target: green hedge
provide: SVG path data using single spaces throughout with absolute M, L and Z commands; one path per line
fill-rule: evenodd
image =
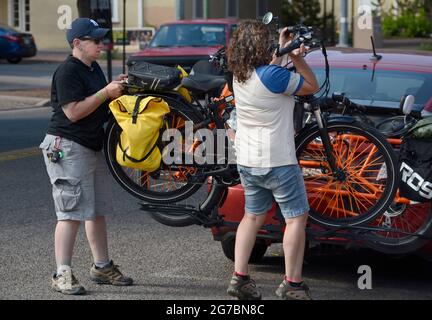
M 429 37 L 432 32 L 432 23 L 428 17 L 424 9 L 419 9 L 417 13 L 415 13 L 409 10 L 404 12 L 400 15 L 395 17 L 389 14 L 383 15 L 381 18 L 382 30 L 385 37 L 393 37 L 397 36 L 404 37 Z

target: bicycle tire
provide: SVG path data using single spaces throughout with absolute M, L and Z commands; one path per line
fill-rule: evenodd
M 105 158 L 110 171 L 117 182 L 121 187 L 133 196 L 139 199 L 150 203 L 159 204 L 175 203 L 185 199 L 196 193 L 205 181 L 205 176 L 196 183 L 187 183 L 176 190 L 159 192 L 154 190 L 150 190 L 142 185 L 145 183 L 148 184 L 153 180 L 149 174 L 139 170 L 123 167 L 118 164 L 116 160 L 116 150 L 121 130 L 114 118 L 109 121 L 106 131 L 104 147 Z M 178 117 L 195 123 L 199 121 L 198 116 L 191 111 L 186 110 L 188 106 L 168 97 L 164 97 L 171 110 L 168 116 Z M 129 171 L 137 176 L 139 180 L 139 184 L 130 177 L 125 171 Z M 145 176 L 148 178 L 143 183 L 142 181 Z
M 180 212 L 151 211 L 149 213 L 154 220 L 165 225 L 172 227 L 183 227 L 192 225 L 201 224 L 199 220 L 189 214 Z M 223 198 L 226 191 L 227 187 L 220 184 L 214 183 L 216 181 L 212 180 L 213 182 L 208 184 L 207 196 L 204 199 L 199 205 L 198 208 L 202 215 L 197 218 L 206 218 L 211 214 L 211 210 L 216 207 Z
M 425 203 L 411 204 L 404 207 L 404 210 L 400 210 L 394 214 L 385 212 L 382 216 L 377 218 L 371 225 L 374 226 L 381 226 L 386 225 L 387 227 L 411 233 L 407 234 L 393 231 L 375 231 L 369 235 L 366 245 L 374 250 L 388 254 L 401 254 L 412 253 L 419 249 L 429 241 L 431 241 L 432 233 L 432 205 L 430 201 Z
M 400 116 L 396 116 L 389 118 L 388 118 L 376 124 L 375 128 L 380 132 L 387 137 L 399 137 L 408 131 L 408 126 L 405 122 L 405 116 L 399 115 Z
M 386 227 L 402 231 L 403 232 L 391 231 L 373 231 L 368 238 L 367 246 L 374 250 L 388 254 L 404 254 L 413 252 L 419 249 L 429 241 L 427 238 L 432 237 L 432 202 L 410 204 L 409 205 L 393 203 L 384 214 L 371 223 L 372 226 Z M 376 128 L 386 136 L 398 138 L 408 130 L 409 125 L 405 124 L 405 116 L 396 116 L 384 120 L 377 124 Z M 396 127 L 394 124 L 395 121 L 400 123 L 401 130 L 395 131 L 390 130 Z M 398 148 L 396 147 L 396 153 Z
M 253 264 L 261 262 L 269 246 L 265 241 L 260 240 L 256 240 L 251 252 L 248 263 Z M 232 261 L 235 261 L 235 243 L 236 237 L 221 240 L 221 244 L 222 250 L 226 258 Z
M 333 121 L 326 125 L 333 144 L 336 163 L 346 167 L 346 180 L 338 184 L 329 173 L 330 169 L 325 157 L 319 131 L 317 126 L 307 128 L 296 137 L 296 152 L 304 177 L 310 205 L 309 218 L 319 224 L 326 227 L 341 227 L 362 225 L 373 220 L 385 211 L 392 201 L 396 193 L 398 181 L 397 158 L 394 151 L 383 135 L 373 128 L 362 123 L 354 122 Z M 378 171 L 378 177 L 384 163 L 386 167 L 386 178 L 384 188 L 379 194 L 379 199 L 370 206 L 372 196 L 368 193 L 368 188 L 380 190 L 381 184 L 369 182 L 371 173 Z M 368 151 L 376 149 L 375 153 L 384 159 L 382 163 L 372 159 L 369 167 L 363 170 L 361 162 Z M 320 164 L 314 168 L 306 168 L 307 160 L 316 161 L 313 165 Z M 367 172 L 366 178 L 357 174 L 360 169 L 361 173 Z M 362 202 L 351 196 L 362 196 Z M 334 209 L 337 214 L 336 218 L 332 217 Z M 338 216 L 341 210 L 341 215 L 346 214 L 342 217 Z M 342 153 L 347 156 L 344 160 Z M 353 146 L 349 139 L 353 140 Z

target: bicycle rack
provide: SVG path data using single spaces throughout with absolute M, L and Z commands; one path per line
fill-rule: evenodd
M 306 234 L 309 239 L 330 239 L 335 237 L 345 239 L 348 241 L 365 241 L 374 242 L 379 240 L 376 235 L 371 234 L 371 232 L 388 232 L 399 233 L 411 236 L 416 236 L 423 239 L 431 240 L 432 237 L 408 232 L 398 229 L 359 225 L 359 226 L 346 225 L 330 228 L 321 227 L 324 229 L 320 231 L 310 227 L 306 227 Z M 238 227 L 239 222 L 233 222 L 225 221 L 218 215 L 217 208 L 213 208 L 210 212 L 206 212 L 194 206 L 177 204 L 173 205 L 166 204 L 164 205 L 158 205 L 146 203 L 140 203 L 142 211 L 154 212 L 186 214 L 194 219 L 196 225 L 200 225 L 207 228 L 216 227 L 229 227 L 235 229 Z M 282 221 L 280 225 L 265 225 L 261 228 L 268 233 L 264 234 L 258 234 L 257 238 L 264 240 L 282 241 Z M 235 230 L 232 235 L 225 235 L 225 237 L 231 236 L 235 236 Z
M 345 226 L 336 227 L 320 231 L 310 229 L 306 231 L 308 235 L 314 238 L 322 238 L 339 237 L 348 239 L 353 240 L 363 240 L 376 241 L 377 237 L 368 233 L 372 232 L 388 232 L 399 233 L 404 234 L 410 236 L 416 236 L 423 239 L 432 239 L 432 237 L 418 234 L 414 233 L 410 233 L 399 229 L 368 226 L 352 226 L 349 225 Z M 339 232 L 344 230 L 349 232 Z M 350 232 L 352 231 L 358 231 L 356 232 Z
M 196 224 L 206 227 L 221 226 L 224 222 L 217 216 L 213 218 L 213 214 L 207 214 L 193 206 L 189 205 L 173 205 L 163 204 L 165 205 L 158 204 L 158 205 L 146 203 L 140 203 L 140 209 L 144 211 L 150 212 L 173 213 L 182 214 L 186 214 L 196 220 Z

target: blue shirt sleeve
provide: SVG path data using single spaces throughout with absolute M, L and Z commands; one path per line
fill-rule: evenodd
M 283 93 L 287 90 L 290 80 L 291 76 L 291 72 L 289 70 L 278 65 L 267 65 L 265 66 L 261 66 L 256 69 L 256 72 L 261 81 L 268 90 L 276 94 Z
M 256 68 L 256 72 L 260 80 L 269 91 L 276 94 L 295 95 L 302 86 L 304 81 L 303 77 L 300 74 L 291 72 L 287 69 L 278 65 L 267 65 Z

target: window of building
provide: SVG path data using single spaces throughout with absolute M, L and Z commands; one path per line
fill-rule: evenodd
M 25 0 L 24 17 L 25 31 L 30 31 L 30 5 L 29 1 L 31 0 Z
M 13 0 L 12 11 L 12 18 L 13 16 L 12 25 L 13 27 L 18 28 L 20 27 L 20 7 L 19 0 Z
M 13 27 L 21 31 L 30 31 L 30 0 L 10 0 L 9 3 L 10 8 L 9 15 L 9 24 Z
M 204 5 L 203 0 L 194 0 L 193 3 L 193 17 L 196 18 L 203 18 L 204 16 Z
M 257 0 L 257 17 L 260 18 L 264 16 L 267 11 L 268 13 L 268 0 Z
M 226 0 L 226 17 L 238 17 L 239 5 L 239 1 L 237 0 Z

